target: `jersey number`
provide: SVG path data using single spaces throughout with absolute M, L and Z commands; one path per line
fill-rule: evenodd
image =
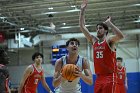
M 119 79 L 122 79 L 122 75 L 121 76 L 120 74 Z
M 35 79 L 34 84 L 38 84 L 38 79 Z
M 96 54 L 96 58 L 103 58 L 103 51 L 97 51 Z

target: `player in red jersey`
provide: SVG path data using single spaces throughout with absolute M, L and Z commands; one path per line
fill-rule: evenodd
M 9 76 L 9 72 L 7 66 L 6 65 L 10 62 L 9 59 L 7 52 L 2 48 L 0 48 L 0 93 L 11 93 L 10 89 L 8 85 Z
M 126 93 L 127 88 L 128 90 L 127 80 L 126 69 L 123 65 L 122 67 L 123 58 L 119 57 L 117 57 L 117 62 L 118 70 L 117 68 L 118 73 L 117 71 L 118 75 L 118 81 L 120 92 L 121 93 Z
M 93 45 L 94 62 L 95 72 L 97 76 L 94 87 L 94 93 L 120 93 L 117 91 L 119 91 L 117 83 L 117 73 L 116 58 L 116 54 L 115 43 L 116 43 L 125 37 L 123 36 L 122 32 L 111 22 L 111 17 L 108 17 L 106 21 L 102 23 L 97 24 L 96 27 L 97 36 L 91 35 L 87 28 L 86 29 L 85 23 L 85 19 L 84 17 L 85 11 L 87 4 L 87 0 L 83 0 L 83 2 L 81 6 L 80 18 L 79 19 L 80 29 L 84 34 L 88 41 L 92 43 Z M 108 33 L 108 28 L 109 26 L 112 30 L 114 34 L 115 35 L 109 36 Z
M 50 93 L 53 93 L 49 87 L 45 80 L 44 71 L 41 65 L 43 57 L 44 56 L 40 53 L 37 52 L 33 54 L 32 59 L 34 62 L 34 64 L 28 66 L 25 71 L 22 79 L 20 84 L 18 93 L 36 93 L 37 86 L 40 80 L 42 83 L 42 84 L 46 90 Z

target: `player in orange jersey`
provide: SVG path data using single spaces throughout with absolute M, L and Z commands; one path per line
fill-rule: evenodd
M 44 71 L 41 65 L 43 59 L 43 55 L 40 53 L 37 52 L 33 54 L 32 59 L 34 62 L 34 64 L 29 65 L 26 69 L 24 73 L 23 77 L 21 81 L 18 93 L 36 93 L 37 86 L 40 80 L 42 83 L 42 84 L 46 90 L 50 93 L 53 93 L 49 87 L 45 80 Z
M 126 69 L 123 65 L 122 67 L 123 58 L 119 57 L 117 57 L 117 64 L 118 68 L 117 69 L 118 73 L 117 71 L 118 75 L 118 81 L 120 92 L 118 93 L 126 93 L 127 88 L 128 90 L 127 80 Z
M 97 23 L 96 28 L 97 36 L 92 35 L 88 30 L 85 25 L 85 16 L 84 18 L 85 11 L 87 4 L 87 0 L 83 0 L 83 2 L 81 6 L 80 18 L 79 19 L 80 28 L 81 32 L 83 32 L 87 40 L 92 43 L 93 47 L 93 53 L 95 72 L 97 76 L 94 87 L 94 93 L 120 93 L 117 91 L 119 91 L 117 83 L 117 73 L 116 56 L 116 51 L 115 44 L 119 41 L 124 38 L 124 37 L 122 33 L 111 21 L 111 17 L 108 17 L 106 21 L 98 24 Z M 115 35 L 108 35 L 108 28 L 109 26 L 114 34 Z

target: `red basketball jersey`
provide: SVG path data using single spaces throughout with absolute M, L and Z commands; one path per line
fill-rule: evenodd
M 120 70 L 118 67 L 117 71 L 118 75 L 118 84 L 124 84 L 125 82 L 126 73 L 125 75 L 126 68 L 124 67 L 123 66 Z
M 95 73 L 98 75 L 99 74 L 104 74 L 115 73 L 117 72 L 116 59 L 116 51 L 111 50 L 110 46 L 108 44 L 106 41 L 106 38 L 104 41 L 100 43 L 97 41 L 95 42 L 93 46 L 94 60 Z
M 25 82 L 24 86 L 23 91 L 22 93 L 36 93 L 37 86 L 43 75 L 43 70 L 39 72 L 35 67 L 36 66 L 32 65 L 33 67 L 33 71 L 31 75 L 29 76 Z

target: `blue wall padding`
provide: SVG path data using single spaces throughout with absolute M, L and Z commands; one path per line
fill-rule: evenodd
M 53 88 L 52 82 L 53 78 L 51 77 L 47 77 L 46 80 L 47 83 L 54 93 L 54 86 Z M 46 91 L 42 85 L 41 82 L 40 82 L 38 86 L 38 93 L 50 93 Z
M 127 73 L 128 83 L 128 88 L 127 93 L 140 93 L 140 72 L 136 72 L 134 73 Z M 82 87 L 81 91 L 82 89 L 82 93 L 95 93 L 93 91 L 94 87 L 92 84 L 91 86 L 86 84 L 86 83 L 81 80 L 80 80 Z M 51 89 L 54 91 L 54 87 L 52 85 L 52 79 L 54 78 L 50 77 L 48 77 L 47 76 L 46 81 Z M 39 83 L 38 88 L 38 93 L 49 93 L 42 87 L 41 83 Z M 95 80 L 96 76 L 94 74 L 93 76 L 93 82 L 95 82 Z
M 128 89 L 127 93 L 140 93 L 140 72 L 138 73 L 139 72 L 135 73 L 129 73 L 127 74 L 128 82 Z

